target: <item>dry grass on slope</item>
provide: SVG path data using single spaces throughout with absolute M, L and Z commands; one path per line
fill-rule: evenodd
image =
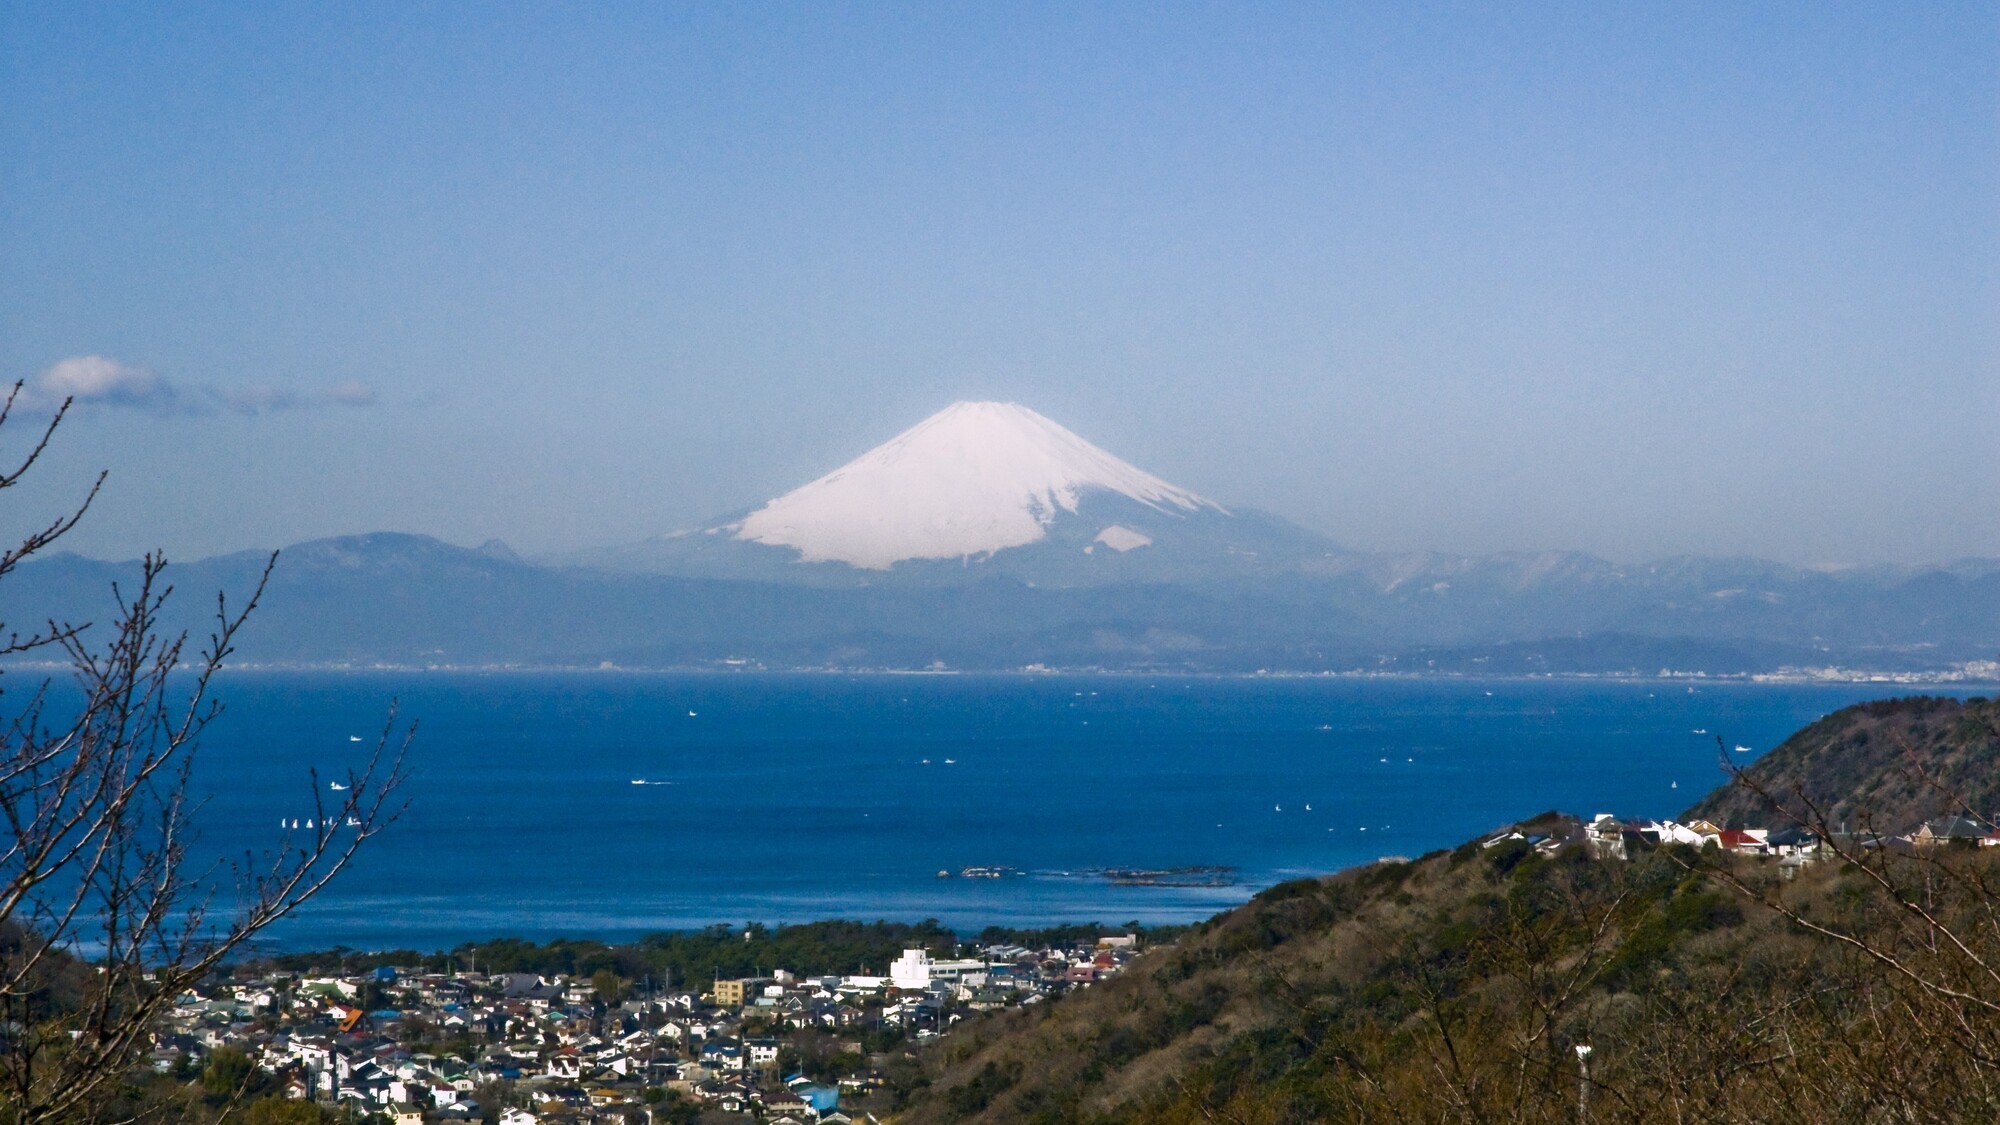
M 1831 1119 L 1938 1121 L 2000 1117 L 2000 1033 L 2000 978 L 1983 977 L 1978 960 L 1956 955 L 1863 868 L 1828 861 L 1784 882 L 1772 862 L 1676 849 L 1641 853 L 1631 862 L 1591 860 L 1576 848 L 1551 860 L 1516 846 L 1454 852 L 1280 886 L 1136 963 L 1124 977 L 1052 1003 L 960 1029 L 926 1059 L 928 1084 L 914 1090 L 897 1118 L 909 1122 L 1228 1122 L 1251 1125 L 1312 1121 L 1575 1121 L 1583 1097 L 1592 1121 Z M 1934 857 L 1882 857 L 1901 888 L 1938 888 L 1951 867 L 1976 876 L 1958 892 L 1929 900 L 1991 964 L 2000 959 L 2000 929 L 1977 880 L 2000 871 L 2000 857 L 1973 850 Z M 1873 954 L 1806 930 L 1794 919 L 1865 936 L 1917 975 L 1888 970 Z M 1584 1086 L 1575 1047 L 1589 1046 L 1590 1083 Z
M 1413 864 L 1380 865 L 1281 885 L 1202 926 L 1171 948 L 1149 951 L 1125 975 L 1053 1003 L 1015 1011 L 956 1033 L 941 1051 L 931 1084 L 897 1120 L 1052 1121 L 1116 1119 L 1180 1089 L 1187 1076 L 1237 1042 L 1282 1038 L 1303 1014 L 1322 1004 L 1336 981 L 1342 990 L 1383 970 L 1388 954 L 1380 935 L 1404 933 L 1425 914 L 1422 899 L 1462 898 L 1482 879 L 1476 872 L 1439 855 Z

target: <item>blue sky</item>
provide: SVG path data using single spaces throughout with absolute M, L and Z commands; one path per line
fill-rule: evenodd
M 687 5 L 34 6 L 4 2 L 0 25 L 0 375 L 93 392 L 34 485 L 0 503 L 0 531 L 48 513 L 99 467 L 114 475 L 75 548 L 114 557 L 161 545 L 182 556 L 384 528 L 540 550 L 637 539 L 759 501 L 813 477 L 959 397 L 1017 399 L 1150 470 L 1227 502 L 1273 510 L 1361 549 L 1585 549 L 1617 558 L 1752 553 L 1798 562 L 1911 561 L 2000 552 L 2000 283 L 2000 17 L 1990 5 Z

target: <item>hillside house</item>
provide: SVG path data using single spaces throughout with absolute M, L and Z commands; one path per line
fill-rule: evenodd
M 1955 815 L 1928 820 L 1908 837 L 1913 845 L 1925 848 L 1954 844 L 1962 846 L 1989 846 L 1993 843 L 2000 843 L 1992 826 L 1969 817 Z

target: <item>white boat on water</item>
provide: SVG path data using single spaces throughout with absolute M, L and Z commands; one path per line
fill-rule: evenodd
M 339 782 L 329 782 L 329 789 L 335 791 L 344 791 L 348 790 L 349 786 Z
M 1739 753 L 1748 753 L 1752 752 L 1752 748 L 1744 745 L 1738 745 L 1734 747 L 1734 752 Z

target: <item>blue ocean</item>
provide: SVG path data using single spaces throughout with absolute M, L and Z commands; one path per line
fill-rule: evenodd
M 1796 686 L 1661 682 L 907 675 L 419 674 L 236 673 L 220 681 L 227 709 L 200 749 L 202 849 L 218 856 L 260 852 L 278 843 L 281 822 L 312 813 L 311 770 L 337 778 L 371 746 L 393 701 L 419 724 L 403 812 L 324 896 L 267 936 L 280 948 L 437 948 L 494 936 L 617 938 L 718 922 L 936 918 L 964 932 L 987 926 L 1202 919 L 1280 880 L 1454 845 L 1487 828 L 1552 808 L 1586 814 L 1672 815 L 1723 780 L 1715 735 L 1745 762 L 1809 721 L 1856 700 L 1908 692 L 1890 685 Z M 1214 886 L 1119 886 L 1105 870 L 1228 867 Z M 963 878 L 968 865 L 1010 868 L 1002 878 Z

